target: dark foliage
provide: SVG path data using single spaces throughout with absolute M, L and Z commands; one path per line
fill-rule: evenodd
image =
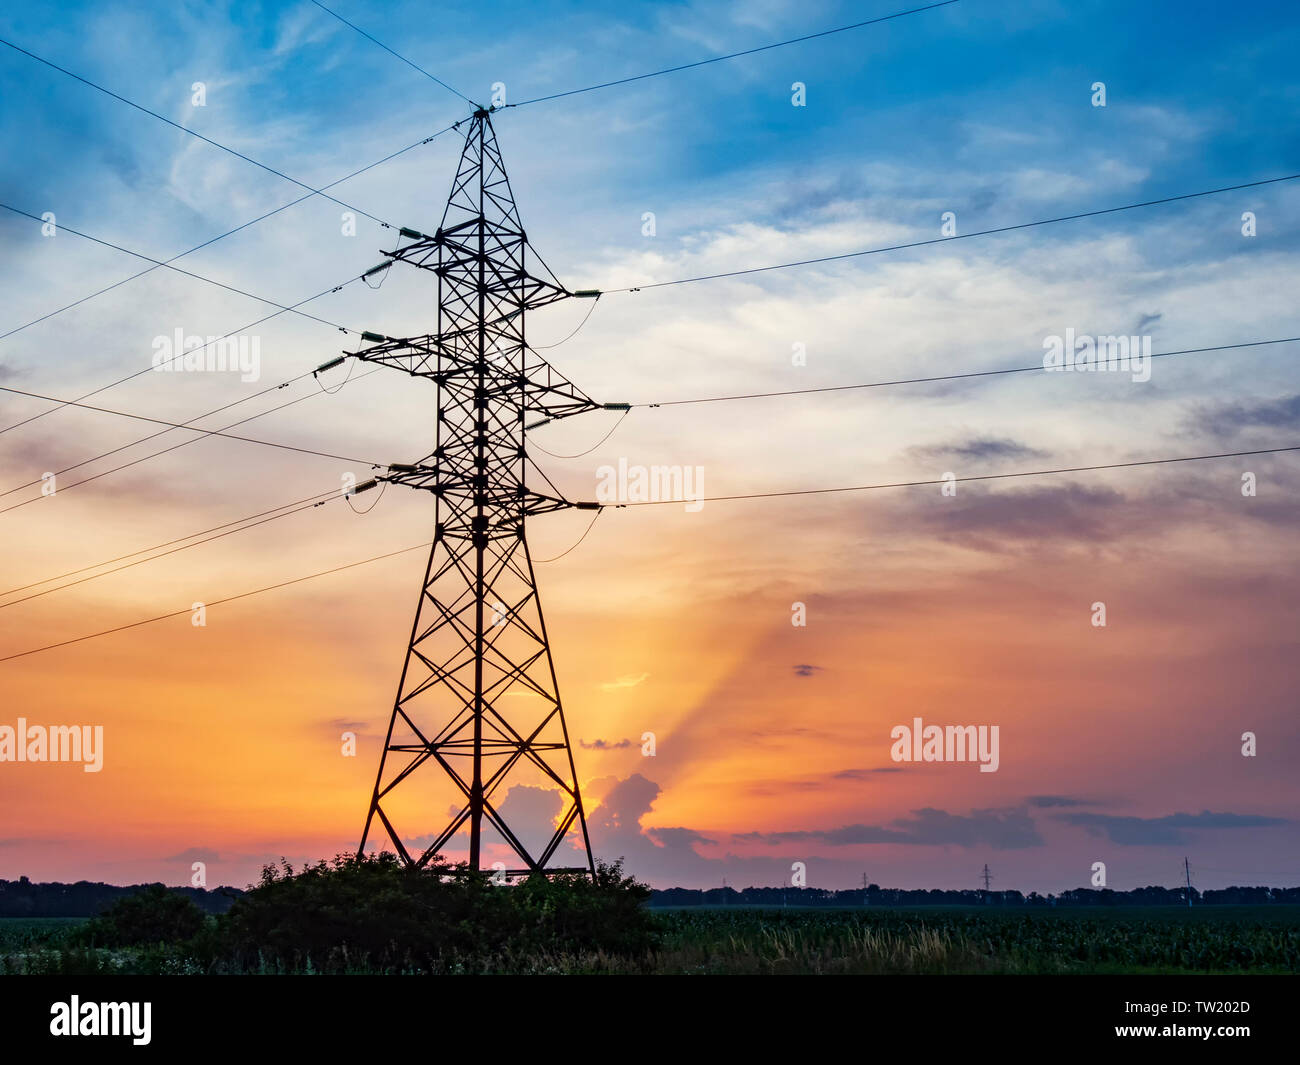
M 224 962 L 244 971 L 255 968 L 299 971 L 308 966 L 317 971 L 444 971 L 453 967 L 500 970 L 514 968 L 518 959 L 590 952 L 642 954 L 654 946 L 656 924 L 644 905 L 650 889 L 623 875 L 618 864 L 600 866 L 595 879 L 583 876 L 534 877 L 510 887 L 493 883 L 491 875 L 439 864 L 424 870 L 407 869 L 388 853 L 371 857 L 343 856 L 295 871 L 287 864 L 265 867 L 261 882 L 237 901 L 220 925 L 218 950 Z
M 117 886 L 98 882 L 79 881 L 74 883 L 34 883 L 25 876 L 15 881 L 0 880 L 0 917 L 91 917 L 102 912 L 111 903 L 144 890 L 148 885 Z M 179 887 L 172 890 L 189 898 L 207 913 L 221 913 L 228 910 L 234 897 L 241 893 L 236 889 L 221 887 L 212 890 L 190 887 Z
M 87 945 L 116 947 L 182 943 L 195 937 L 205 925 L 205 914 L 192 900 L 161 885 L 155 884 L 118 900 L 80 930 L 80 936 Z

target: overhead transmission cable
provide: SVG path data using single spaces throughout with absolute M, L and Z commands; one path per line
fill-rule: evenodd
M 216 343 L 228 339 L 277 317 L 286 311 L 280 310 L 241 326 L 219 337 L 212 338 L 199 347 L 177 353 L 158 365 L 167 365 L 185 357 L 205 350 Z M 76 402 L 81 402 L 148 373 L 153 372 L 158 368 L 152 364 L 76 397 Z M 319 292 L 296 303 L 293 307 L 299 307 L 341 290 L 361 279 L 364 274 Z M 0 428 L 0 434 L 19 428 L 55 412 L 62 407 L 55 407 L 22 420 Z
M 783 490 L 770 492 L 741 493 L 685 501 L 698 503 L 754 499 L 809 496 L 895 488 L 938 486 L 954 483 L 980 482 L 1163 465 L 1168 464 L 1276 454 L 1300 451 L 1299 445 L 1210 454 L 1161 458 L 1074 467 L 1043 469 L 913 481 L 812 489 Z M 683 499 L 667 499 L 604 504 L 599 506 L 617 508 L 682 503 Z
M 594 451 L 607 441 L 619 427 L 630 412 L 630 408 L 624 411 L 607 433 L 598 440 L 595 444 L 583 451 L 572 454 L 558 454 L 550 451 L 538 444 L 534 440 L 530 440 L 528 447 L 534 448 L 553 458 L 562 459 L 570 459 L 583 457 Z
M 58 494 L 62 494 L 74 488 L 94 481 L 137 465 L 191 444 L 204 437 L 196 436 L 181 441 L 168 447 L 133 460 L 58 488 Z M 222 427 L 223 431 L 270 414 L 322 394 L 321 392 L 310 392 L 302 396 Z M 0 515 L 48 498 L 44 496 L 36 496 L 0 509 Z M 174 430 L 167 429 L 142 439 L 146 440 Z M 358 377 L 358 379 L 379 371 L 380 367 L 376 367 Z M 72 469 L 96 460 L 88 459 L 76 464 Z M 115 450 L 122 450 L 142 441 L 137 441 Z M 366 463 L 372 466 L 383 465 L 378 463 Z M 349 460 L 348 461 L 366 462 L 366 460 Z
M 764 392 L 669 400 L 647 403 L 631 403 L 631 408 L 651 408 L 794 396 L 906 385 L 944 382 L 1034 372 L 1053 372 L 1040 363 L 1033 365 L 920 377 L 891 379 L 869 382 Z M 1248 349 L 1300 341 L 1300 336 L 1281 338 L 1159 352 L 1141 356 L 1144 360 L 1234 350 Z
M 767 398 L 779 398 L 799 395 L 950 381 L 1032 372 L 1046 372 L 1045 367 L 1039 365 L 880 381 L 760 393 L 752 393 L 661 401 L 653 403 L 630 403 L 630 409 L 638 409 Z M 1246 349 L 1300 341 L 1300 336 L 1256 341 L 1153 353 L 1149 359 L 1231 350 Z M 532 440 L 530 446 L 553 458 L 568 459 L 582 457 L 592 452 L 612 436 L 629 412 L 625 412 L 612 428 L 591 447 L 579 453 L 565 454 L 553 452 Z M 315 372 L 309 372 L 250 396 L 197 416 L 192 421 L 199 420 L 297 382 L 307 377 L 315 377 Z M 128 443 L 112 450 L 89 458 L 56 472 L 60 475 L 172 431 L 167 429 Z M 177 447 L 194 442 L 195 438 L 105 472 L 112 473 L 169 452 Z M 307 397 L 299 398 L 225 427 L 236 426 L 272 413 L 301 401 Z M 187 423 L 168 423 L 155 419 L 150 419 L 178 428 L 184 428 L 211 435 L 226 435 L 223 430 L 212 431 L 199 429 Z M 1 492 L 0 497 L 43 482 L 38 479 Z M 376 372 L 379 368 L 373 368 L 358 375 L 357 381 Z M 275 444 L 253 438 L 236 437 L 247 442 Z M 336 389 L 322 389 L 327 394 L 335 394 Z M 317 452 L 310 452 L 325 457 L 336 457 Z M 346 461 L 367 461 L 353 458 Z M 42 397 L 55 401 L 53 397 Z M 290 448 L 294 450 L 311 450 Z M 368 463 L 373 466 L 381 464 Z
M 940 0 L 942 1 L 851 24 L 710 58 L 579 88 L 536 97 L 513 104 L 506 104 L 505 107 L 521 107 L 631 83 L 746 56 L 890 21 L 907 16 L 950 6 L 960 0 Z
M 155 268 L 164 268 L 180 274 L 277 308 L 282 312 L 290 312 L 345 333 L 359 333 L 359 330 L 351 330 L 334 322 L 297 309 L 301 304 L 286 305 L 232 285 L 173 265 L 171 260 L 159 260 L 110 241 L 99 238 L 59 222 L 60 230 L 153 264 Z M 0 201 L 0 208 L 29 219 L 39 224 L 43 222 L 42 217 Z
M 774 271 L 851 259 L 871 255 L 948 243 L 1122 212 L 1270 185 L 1300 179 L 1300 172 L 1266 179 L 1154 199 L 1113 207 L 1092 210 L 1010 225 L 887 246 L 769 265 L 739 269 L 666 281 L 650 282 L 634 286 L 601 289 L 604 294 L 637 292 L 645 290 Z
M 310 0 L 313 4 L 402 62 L 455 95 L 476 109 L 479 105 L 447 83 L 391 48 L 335 11 L 316 0 Z
M 210 435 L 220 435 L 229 429 L 301 402 L 306 396 L 282 404 L 214 431 L 199 429 L 193 423 L 290 386 L 308 377 L 314 377 L 315 373 L 307 372 L 281 383 L 200 414 L 180 423 L 165 423 L 178 428 L 189 429 Z M 165 435 L 173 429 L 168 428 L 133 440 L 105 452 L 94 455 L 54 472 L 58 476 Z M 43 482 L 38 478 L 0 492 L 0 498 Z M 358 376 L 357 381 L 376 371 L 372 370 Z M 173 449 L 169 448 L 153 454 L 163 454 Z M 261 442 L 248 437 L 248 442 Z M 337 388 L 326 394 L 336 394 Z M 71 401 L 59 401 L 66 405 Z M 194 438 L 183 443 L 192 443 Z
M 960 483 L 1163 465 L 1173 463 L 1276 454 L 1300 451 L 1300 445 L 1205 455 L 1171 457 L 1078 467 L 961 477 L 954 479 Z M 705 498 L 699 502 L 709 502 L 849 492 L 891 488 L 930 486 L 951 483 L 943 479 L 830 488 L 741 494 Z M 207 602 L 206 606 L 216 606 L 392 557 L 433 546 L 431 541 L 375 556 L 220 600 Z M 191 613 L 191 608 L 187 608 L 83 636 L 53 643 L 2 657 L 1 663 Z M 611 504 L 591 504 L 589 508 L 603 509 L 676 503 L 680 505 L 682 499 Z
M 317 502 L 336 494 L 337 490 L 331 490 L 297 500 L 190 534 L 93 564 L 79 568 L 0 592 L 0 597 L 6 596 L 87 572 L 143 554 L 147 554 L 239 525 L 294 507 Z
M 0 386 L 0 391 L 25 397 L 91 411 L 166 426 L 170 429 L 182 429 L 202 435 L 217 437 L 331 459 L 375 465 L 367 460 L 315 450 L 299 446 L 228 433 L 221 430 L 207 429 L 185 424 L 100 406 L 95 406 L 5 386 Z
M 206 601 L 205 606 L 209 608 L 226 604 L 271 591 L 419 550 L 426 550 L 432 545 L 431 541 L 378 555 L 300 577 L 270 585 L 221 599 Z M 186 607 L 180 610 L 119 626 L 99 632 L 58 642 L 0 658 L 0 662 L 9 661 L 45 651 L 74 644 L 179 616 L 192 614 L 192 607 Z
M 548 564 L 559 560 L 568 555 L 583 543 L 601 515 L 604 508 L 596 510 L 591 520 L 577 541 L 559 554 L 549 558 L 532 560 L 536 564 Z
M 143 270 L 0 334 L 1 340 L 72 309 L 145 275 L 225 239 L 288 209 L 316 196 L 318 192 L 309 192 L 301 196 L 173 256 L 161 264 L 155 263 Z M 436 133 L 390 154 L 321 187 L 321 191 L 332 188 L 423 145 L 452 130 L 455 126 L 448 126 Z
M 338 498 L 348 498 L 342 493 L 336 490 L 303 501 L 289 509 L 277 508 L 278 512 L 269 512 L 269 516 L 261 516 L 256 520 L 217 532 L 191 543 L 186 543 L 153 553 L 137 552 L 132 554 L 147 554 L 147 557 L 122 562 L 102 572 L 82 576 L 51 588 L 44 589 L 0 604 L 0 610 L 95 580 L 150 562 L 250 529 L 324 505 Z M 83 567 L 83 570 L 100 568 L 110 563 L 102 563 L 96 566 Z
M 632 404 L 632 408 L 645 407 L 653 407 L 688 404 L 719 402 L 747 399 L 780 397 L 834 391 L 888 386 L 901 384 L 924 383 L 962 379 L 974 377 L 1013 373 L 1026 372 L 1044 369 L 1040 366 L 1031 366 L 1029 367 L 1020 367 L 1001 370 L 981 371 L 970 373 L 921 378 L 916 378 L 874 382 L 859 384 L 839 386 L 829 386 L 820 388 L 793 390 L 787 390 L 778 392 L 758 393 L 713 397 L 708 397 L 697 399 L 687 399 L 648 404 Z M 109 565 L 122 559 L 132 557 L 136 554 L 143 554 L 169 547 L 188 539 L 205 536 L 210 533 L 225 529 L 232 525 L 237 525 L 245 521 L 250 521 L 256 518 L 260 518 L 267 514 L 290 507 L 297 506 L 304 503 L 310 503 L 314 506 L 316 501 L 329 496 L 335 493 L 323 493 L 320 495 L 311 497 L 307 500 L 300 500 L 286 504 L 271 511 L 261 512 L 243 519 L 217 526 L 213 529 L 203 530 L 182 538 L 136 552 L 101 563 L 76 570 L 27 585 L 1 592 L 0 596 L 6 595 L 45 583 L 47 583 L 103 566 Z M 1267 345 L 1300 341 L 1300 337 L 1292 337 L 1273 340 L 1259 341 L 1199 348 L 1152 354 L 1150 358 L 1164 357 L 1178 355 L 1247 348 L 1252 348 Z M 622 419 L 621 417 L 612 430 L 592 448 L 577 455 L 558 455 L 541 447 L 534 442 L 531 446 L 552 457 L 563 458 L 580 457 L 599 447 L 617 428 Z M 569 551 L 567 551 L 553 559 L 535 560 L 540 563 L 556 561 Z M 359 513 L 368 513 L 379 501 L 378 497 L 372 507 Z M 366 372 L 362 377 L 377 371 L 377 367 Z M 583 533 L 583 538 L 578 541 L 580 544 L 587 534 Z M 13 604 L 0 604 L 0 610 L 5 605 Z M 308 373 L 301 376 L 313 376 Z M 575 544 L 571 551 L 579 544 Z M 271 410 L 263 413 L 272 413 Z M 623 412 L 625 418 L 627 412 Z M 58 472 L 69 472 L 66 470 Z M 11 488 L 10 492 L 15 491 Z M 272 408 L 276 410 L 281 408 Z M 590 524 L 587 529 L 590 530 Z M 26 600 L 17 600 L 21 602 Z
M 330 195 L 322 190 L 298 180 L 250 156 L 176 122 L 115 92 L 26 49 L 4 38 L 0 38 L 0 44 L 98 91 L 132 108 L 278 177 L 374 221 L 387 228 L 398 228 L 385 220 Z

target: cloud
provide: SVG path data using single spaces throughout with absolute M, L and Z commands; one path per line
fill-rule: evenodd
M 1060 815 L 1059 819 L 1067 823 L 1085 828 L 1092 836 L 1103 836 L 1118 845 L 1170 845 L 1187 843 L 1190 838 L 1188 829 L 1236 829 L 1279 826 L 1289 824 L 1286 819 L 1255 815 L 1244 815 L 1204 811 L 1199 814 L 1179 813 L 1153 818 L 1082 813 Z
M 621 689 L 636 687 L 649 678 L 650 674 L 647 671 L 639 674 L 622 676 L 614 681 L 600 684 L 601 689 L 605 691 L 613 691 Z
M 1116 535 L 1116 522 L 1127 516 L 1129 525 L 1140 518 L 1124 513 L 1125 496 L 1115 489 L 1074 484 L 1042 485 L 1022 490 L 964 491 L 959 485 L 957 497 L 947 500 L 944 507 L 922 506 L 909 512 L 913 526 L 942 540 L 1002 553 L 1017 550 L 1024 541 L 1093 545 L 1104 535 Z M 1141 520 L 1168 521 L 1169 515 L 1144 512 Z
M 849 769 L 832 774 L 832 779 L 845 780 L 864 780 L 878 774 L 897 773 L 902 771 L 901 767 L 895 766 L 886 766 L 884 767 Z
M 1038 795 L 1029 797 L 1028 805 L 1039 808 L 1059 808 L 1089 805 L 1094 805 L 1094 801 L 1065 796 L 1053 795 Z
M 219 853 L 213 849 L 193 847 L 176 854 L 165 857 L 164 861 L 189 862 L 200 861 L 206 863 L 215 863 L 221 860 Z
M 821 842 L 835 847 L 884 843 L 935 846 L 990 846 L 996 849 L 1020 849 L 1039 846 L 1044 843 L 1032 819 L 1024 808 L 975 810 L 967 817 L 932 808 L 914 810 L 910 817 L 897 819 L 886 826 L 855 824 L 827 830 L 801 830 L 766 833 L 754 832 L 735 836 L 740 840 L 762 842 L 772 845 L 793 841 Z
M 532 856 L 537 857 L 552 838 L 557 827 L 556 823 L 569 798 L 558 790 L 524 785 L 514 785 L 496 807 L 504 823 Z M 504 844 L 499 834 L 484 821 L 484 840 Z
M 997 460 L 1011 458 L 1043 458 L 1047 452 L 1007 438 L 984 437 L 972 438 L 962 442 L 943 445 L 931 445 L 910 450 L 919 455 L 929 458 L 947 458 L 952 457 L 981 460 Z
M 629 739 L 624 739 L 617 741 L 610 741 L 603 739 L 597 739 L 590 742 L 583 740 L 578 740 L 582 748 L 593 750 L 609 750 L 624 749 L 634 745 L 633 741 Z
M 1189 420 L 1200 429 L 1221 437 L 1232 437 L 1252 428 L 1293 428 L 1300 424 L 1300 393 L 1263 401 L 1226 402 L 1215 405 L 1205 405 Z
M 624 859 L 628 870 L 661 884 L 716 882 L 727 859 L 729 865 L 761 866 L 764 874 L 770 875 L 770 862 L 757 863 L 729 856 L 707 857 L 695 850 L 697 845 L 717 847 L 717 841 L 698 830 L 679 826 L 643 829 L 640 823 L 661 793 L 659 785 L 638 773 L 616 782 L 587 820 L 594 852 L 603 857 Z
M 368 731 L 370 727 L 369 722 L 359 721 L 355 721 L 343 718 L 333 718 L 326 722 L 327 727 L 334 731 L 352 731 L 358 733 L 362 733 Z
M 793 667 L 795 675 L 801 677 L 808 677 L 812 676 L 817 672 L 822 671 L 824 667 L 808 664 L 798 664 Z

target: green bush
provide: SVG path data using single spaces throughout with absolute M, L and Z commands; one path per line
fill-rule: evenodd
M 181 943 L 189 940 L 198 934 L 205 924 L 205 914 L 191 899 L 160 884 L 154 884 L 137 893 L 119 899 L 98 916 L 78 930 L 76 938 L 85 945 L 113 947 Z
M 535 876 L 515 885 L 495 885 L 490 874 L 435 862 L 427 869 L 407 868 L 390 852 L 375 856 L 341 856 L 295 871 L 286 863 L 264 868 L 261 882 L 239 899 L 219 924 L 217 953 L 236 970 L 345 972 L 358 970 L 396 972 L 493 971 L 516 969 L 526 960 L 578 953 L 643 954 L 654 946 L 656 923 L 645 907 L 650 889 L 623 875 L 619 864 L 600 865 L 595 879 L 583 875 Z

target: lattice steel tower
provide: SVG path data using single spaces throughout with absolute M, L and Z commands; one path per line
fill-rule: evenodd
M 526 536 L 526 517 L 570 507 L 595 508 L 595 503 L 569 503 L 528 458 L 524 431 L 544 421 L 626 404 L 596 404 L 528 347 L 525 331 L 526 312 L 573 296 L 598 297 L 598 291 L 569 292 L 532 251 L 519 217 L 487 109 L 472 116 L 442 225 L 433 236 L 403 229 L 408 244 L 385 256 L 430 271 L 437 280 L 438 316 L 436 333 L 401 340 L 368 333 L 358 357 L 437 382 L 435 450 L 418 463 L 392 466 L 381 479 L 431 492 L 436 500 L 435 536 L 361 842 L 364 851 L 376 817 L 403 862 L 422 867 L 467 829 L 470 867 L 482 869 L 485 843 L 497 836 L 512 856 L 508 873 L 594 871 L 586 820 Z M 501 808 L 500 799 L 514 783 L 539 785 L 559 797 L 557 814 L 531 841 Z M 570 832 L 579 832 L 585 859 L 580 869 L 550 866 Z M 548 495 L 529 486 L 539 478 L 552 490 Z M 533 801 L 550 801 L 544 793 L 532 792 Z

